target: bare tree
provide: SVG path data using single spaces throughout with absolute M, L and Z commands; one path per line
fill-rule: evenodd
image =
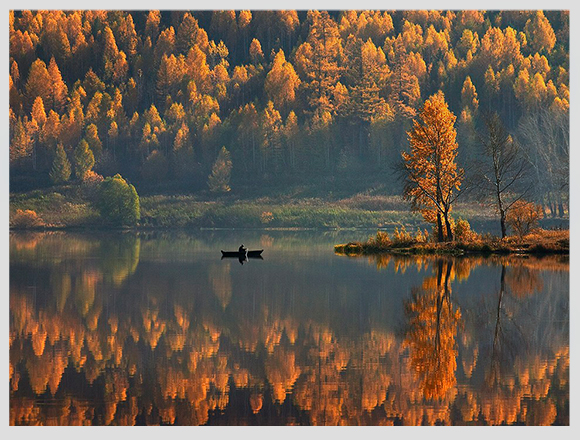
M 531 176 L 534 180 L 533 184 L 537 198 L 542 201 L 544 206 L 548 205 L 553 217 L 557 214 L 564 216 L 564 201 L 568 198 L 569 184 L 569 166 L 570 162 L 569 149 L 570 138 L 569 133 L 569 113 L 561 110 L 541 109 L 522 118 L 518 130 L 518 136 L 526 147 L 524 153 L 532 168 Z
M 529 166 L 518 145 L 507 131 L 497 113 L 485 115 L 484 120 L 486 131 L 485 135 L 478 134 L 479 139 L 484 148 L 476 168 L 478 177 L 482 184 L 479 188 L 479 195 L 487 200 L 491 199 L 500 217 L 502 239 L 506 236 L 506 217 L 509 209 L 529 191 L 529 185 L 526 186 L 524 182 Z

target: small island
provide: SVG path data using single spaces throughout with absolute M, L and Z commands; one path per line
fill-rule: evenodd
M 537 228 L 524 235 L 514 235 L 501 238 L 487 234 L 482 236 L 470 230 L 459 234 L 455 241 L 435 242 L 426 231 L 419 230 L 415 236 L 405 230 L 404 225 L 401 229 L 395 228 L 395 232 L 391 236 L 386 232 L 378 230 L 376 236 L 370 238 L 365 242 L 353 242 L 335 245 L 334 250 L 337 254 L 352 256 L 387 253 L 409 255 L 418 254 L 469 255 L 482 255 L 501 254 L 528 255 L 569 254 L 569 230 L 548 230 Z M 457 223 L 455 230 L 465 227 L 468 223 L 462 220 Z

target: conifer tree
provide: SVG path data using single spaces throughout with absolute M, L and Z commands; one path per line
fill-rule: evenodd
M 52 166 L 49 176 L 53 184 L 60 184 L 68 181 L 71 175 L 71 165 L 63 148 L 62 144 L 58 144 Z
M 219 153 L 217 158 L 213 166 L 212 171 L 208 179 L 208 185 L 211 192 L 228 192 L 231 190 L 229 183 L 231 175 L 232 163 L 229 151 L 223 146 Z
M 85 179 L 89 171 L 91 171 L 95 163 L 94 155 L 90 149 L 88 144 L 86 140 L 82 139 L 79 143 L 77 147 L 74 152 L 74 161 L 75 175 L 77 179 L 81 180 Z

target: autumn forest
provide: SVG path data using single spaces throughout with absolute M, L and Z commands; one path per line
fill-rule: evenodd
M 496 113 L 531 165 L 528 175 L 535 192 L 527 196 L 561 217 L 567 212 L 569 105 L 569 17 L 566 11 L 132 11 L 15 11 L 10 13 L 10 142 L 11 188 L 16 189 L 40 188 L 65 182 L 97 180 L 118 174 L 142 191 L 173 191 L 188 193 L 213 189 L 215 193 L 281 184 L 302 184 L 331 179 L 341 181 L 363 178 L 387 183 L 392 194 L 402 193 L 392 168 L 408 148 L 407 132 L 425 99 L 441 91 L 456 119 L 459 165 L 467 169 L 482 151 L 481 134 L 486 115 Z M 226 168 L 227 180 L 220 179 L 220 168 Z
M 570 101 L 569 10 L 391 10 L 387 11 L 249 10 L 224 11 L 18 10 L 9 11 L 9 139 L 10 425 L 570 425 L 570 327 L 569 250 Z

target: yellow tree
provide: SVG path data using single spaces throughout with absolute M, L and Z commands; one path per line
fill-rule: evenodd
M 231 174 L 232 164 L 231 157 L 229 151 L 223 146 L 219 153 L 217 158 L 212 168 L 212 172 L 208 178 L 208 185 L 211 192 L 227 192 L 231 190 L 229 183 Z
M 542 11 L 536 11 L 533 17 L 526 22 L 524 30 L 530 45 L 531 51 L 545 51 L 549 54 L 554 47 L 556 42 L 556 35 L 548 19 L 547 19 Z
M 275 106 L 283 109 L 285 105 L 293 102 L 295 98 L 297 89 L 300 83 L 300 80 L 291 63 L 286 61 L 284 53 L 281 48 L 276 55 L 272 64 L 272 68 L 266 77 L 264 87 L 268 97 L 272 100 Z
M 411 149 L 410 153 L 402 152 L 406 176 L 406 182 L 404 192 L 404 197 L 411 202 L 412 208 L 421 212 L 427 222 L 436 222 L 438 233 L 438 241 L 452 241 L 453 235 L 450 220 L 452 204 L 460 193 L 460 186 L 464 173 L 463 169 L 458 168 L 456 161 L 458 145 L 456 141 L 456 131 L 454 125 L 456 117 L 449 109 L 442 92 L 438 92 L 425 102 L 417 119 L 413 120 L 413 128 L 407 133 Z M 445 222 L 445 231 L 442 229 Z

